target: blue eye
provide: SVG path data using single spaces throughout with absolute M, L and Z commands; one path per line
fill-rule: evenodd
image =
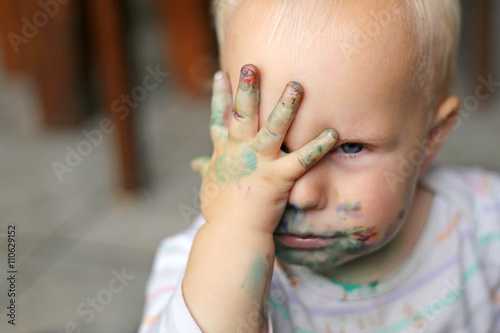
M 346 143 L 341 145 L 336 149 L 340 148 L 340 149 L 343 153 L 350 154 L 356 154 L 360 152 L 364 149 L 364 146 L 360 144 L 356 143 Z

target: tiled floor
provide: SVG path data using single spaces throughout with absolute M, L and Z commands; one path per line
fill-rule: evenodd
M 189 159 L 211 152 L 208 131 L 209 99 L 194 100 L 183 97 L 170 79 L 151 94 L 141 107 L 140 124 L 140 148 L 147 161 L 152 186 L 136 197 L 126 196 L 117 191 L 112 136 L 107 136 L 73 172 L 64 176 L 64 181 L 60 183 L 51 167 L 51 162 L 64 160 L 67 146 L 74 147 L 83 139 L 82 130 L 95 128 L 96 122 L 90 122 L 77 131 L 47 132 L 39 127 L 37 106 L 29 81 L 11 82 L 2 77 L 0 72 L 0 235 L 5 238 L 6 226 L 14 223 L 17 227 L 18 294 L 17 301 L 17 327 L 12 327 L 6 323 L 5 297 L 7 285 L 4 277 L 7 247 L 5 239 L 0 239 L 0 332 L 63 332 L 72 321 L 85 332 L 135 332 L 139 324 L 143 305 L 144 288 L 150 271 L 155 249 L 162 238 L 184 229 L 191 222 L 184 220 L 178 208 L 181 203 L 191 205 L 199 184 L 198 176 L 189 170 Z M 487 105 L 482 105 L 480 111 L 474 112 L 453 134 L 437 160 L 470 165 L 480 163 L 500 173 L 500 89 Z M 130 276 L 126 286 L 97 311 L 90 310 L 89 299 L 106 294 L 111 277 L 123 270 Z M 157 65 L 159 51 L 148 47 L 139 68 Z M 475 93 L 462 88 L 462 96 Z

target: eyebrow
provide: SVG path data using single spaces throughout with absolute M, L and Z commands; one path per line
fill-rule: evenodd
M 344 135 L 341 133 L 339 133 L 339 137 L 338 142 L 346 143 L 349 142 L 359 142 L 364 143 L 362 142 L 371 143 L 386 144 L 395 142 L 395 139 L 384 136 L 370 135 L 362 135 L 364 134 L 356 135 L 349 135 L 351 134 Z

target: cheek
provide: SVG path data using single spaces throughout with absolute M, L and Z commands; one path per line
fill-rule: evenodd
M 403 215 L 408 206 L 412 196 L 414 185 L 414 179 L 407 179 L 391 189 L 388 185 L 382 173 L 372 175 L 363 181 L 363 186 L 359 187 L 356 192 L 352 186 L 347 186 L 347 188 L 341 196 L 360 203 L 361 207 L 360 211 L 364 217 L 357 219 L 351 219 L 350 223 L 368 228 L 374 228 L 377 235 L 368 241 L 366 245 L 379 245 L 384 243 L 392 237 L 402 224 L 404 220 Z

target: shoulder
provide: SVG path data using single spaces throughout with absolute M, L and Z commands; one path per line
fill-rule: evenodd
M 489 171 L 481 167 L 438 166 L 429 171 L 422 179 L 424 183 L 434 191 L 436 195 L 445 199 L 449 206 L 453 206 L 460 216 L 465 228 L 467 229 L 474 235 L 475 241 L 479 247 L 491 242 L 494 238 L 500 240 L 500 174 Z
M 452 201 L 460 205 L 463 210 L 470 210 L 470 214 L 482 216 L 491 214 L 500 216 L 500 174 L 487 170 L 480 166 L 468 167 L 439 165 L 432 168 L 422 177 L 422 181 L 438 195 L 447 197 Z
M 438 166 L 429 171 L 422 179 L 436 194 L 444 199 L 459 215 L 459 226 L 472 242 L 472 249 L 482 268 L 485 280 L 490 281 L 490 285 L 495 285 L 500 279 L 500 272 L 497 268 L 500 264 L 500 227 L 500 175 L 480 167 L 460 167 Z
M 475 196 L 481 196 L 488 193 L 491 189 L 490 185 L 497 186 L 500 179 L 500 174 L 488 170 L 480 166 L 475 166 L 469 167 L 461 166 L 439 165 L 434 165 L 423 175 L 423 180 L 430 183 L 430 185 L 438 189 L 442 187 L 447 188 L 453 187 L 457 189 L 468 189 L 473 190 Z

